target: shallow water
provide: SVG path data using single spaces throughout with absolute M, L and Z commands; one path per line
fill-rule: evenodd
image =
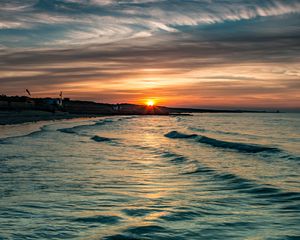
M 300 157 L 300 114 L 248 114 L 200 114 L 192 116 L 137 116 L 111 117 L 87 120 L 81 120 L 50 122 L 34 126 L 28 125 L 21 126 L 18 131 L 2 127 L 2 139 L 0 139 L 0 239 L 211 239 L 300 239 L 300 233 L 300 173 L 299 169 Z

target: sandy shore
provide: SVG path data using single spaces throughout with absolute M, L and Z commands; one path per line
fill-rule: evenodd
M 6 125 L 17 124 L 33 122 L 42 121 L 56 120 L 65 119 L 81 118 L 90 117 L 98 117 L 100 116 L 90 115 L 80 115 L 72 114 L 61 112 L 54 113 L 42 111 L 22 111 L 18 112 L 14 111 L 0 111 L 0 125 Z

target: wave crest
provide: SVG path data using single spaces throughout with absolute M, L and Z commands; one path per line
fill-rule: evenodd
M 26 137 L 33 137 L 38 136 L 46 131 L 47 131 L 47 125 L 45 125 L 36 130 L 23 135 L 11 136 L 3 138 L 0 138 L 0 144 L 9 144 L 10 142 L 10 140 Z
M 243 152 L 254 153 L 265 152 L 263 151 L 272 152 L 276 152 L 280 151 L 279 149 L 271 147 L 253 144 L 241 143 L 237 142 L 233 142 L 225 141 L 207 137 L 205 136 L 199 136 L 198 142 L 210 145 L 214 147 L 222 148 L 231 149 Z
M 108 138 L 95 135 L 96 136 L 91 137 L 91 139 L 97 142 L 109 142 L 113 140 L 109 138 Z
M 165 137 L 177 139 L 175 138 L 194 138 L 198 136 L 197 134 L 184 134 L 176 131 L 172 131 L 164 135 Z
M 192 134 L 186 134 L 175 131 L 172 131 L 168 133 L 163 136 L 174 139 L 181 138 L 187 139 L 190 138 L 194 139 L 198 142 L 219 148 L 230 149 L 235 150 L 241 152 L 254 153 L 265 152 L 277 152 L 281 151 L 277 148 L 260 145 L 254 144 L 243 143 L 226 141 L 208 137 L 202 135 Z

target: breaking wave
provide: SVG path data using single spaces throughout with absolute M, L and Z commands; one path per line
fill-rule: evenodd
M 253 153 L 266 152 L 279 152 L 280 150 L 281 149 L 261 145 L 244 143 L 226 141 L 208 137 L 200 135 L 194 134 L 186 134 L 175 131 L 168 132 L 170 133 L 165 134 L 165 137 L 176 139 L 180 138 L 185 139 L 194 139 L 198 142 L 209 145 L 214 147 L 226 149 L 230 149 L 235 150 L 241 152 Z
M 68 128 L 57 129 L 57 131 L 65 133 L 72 134 L 83 135 L 79 133 L 81 132 L 80 131 L 87 128 L 91 128 L 96 126 L 100 126 L 112 123 L 119 121 L 125 120 L 127 119 L 131 119 L 130 117 L 126 118 L 122 117 L 124 118 L 114 119 L 102 119 L 98 121 L 94 122 L 93 122 L 90 124 L 88 124 L 80 125 Z
M 80 125 L 68 128 L 57 129 L 57 131 L 59 131 L 63 133 L 72 134 L 82 135 L 78 132 L 83 129 L 93 127 L 95 126 L 104 125 L 108 123 L 112 123 L 114 121 L 111 119 L 103 119 L 105 120 L 100 120 L 96 122 L 91 123 L 93 124 L 88 124 Z

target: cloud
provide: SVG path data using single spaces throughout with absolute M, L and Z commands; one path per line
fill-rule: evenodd
M 94 43 L 113 42 L 118 40 L 131 38 L 143 32 L 147 32 L 147 35 L 152 35 L 157 32 L 163 31 L 168 32 L 176 32 L 181 31 L 180 27 L 185 26 L 198 26 L 210 24 L 217 24 L 229 21 L 237 21 L 253 19 L 260 17 L 266 17 L 300 13 L 300 2 L 291 0 L 285 1 L 276 0 L 258 1 L 219 1 L 213 2 L 205 0 L 193 1 L 181 1 L 175 0 L 171 2 L 160 0 L 153 1 L 147 0 L 124 1 L 104 0 L 57 0 L 53 1 L 45 0 L 31 0 L 26 5 L 20 1 L 13 0 L 10 4 L 5 4 L 1 10 L 0 25 L 0 29 L 25 29 L 31 27 L 33 31 L 40 32 L 43 25 L 56 27 L 60 26 L 64 27 L 65 34 L 57 36 L 53 33 L 54 36 L 48 43 L 60 41 L 61 44 L 80 43 Z M 80 37 L 87 34 L 86 38 Z
M 241 39 L 237 42 L 235 38 L 223 40 L 219 38 L 212 41 L 197 41 L 193 35 L 188 38 L 177 33 L 173 33 L 172 44 L 169 44 L 170 38 L 150 41 L 146 41 L 137 39 L 119 42 L 112 44 L 100 44 L 83 46 L 75 48 L 51 49 L 39 49 L 16 51 L 7 49 L 1 52 L 0 68 L 1 72 L 25 72 L 34 69 L 39 73 L 31 76 L 24 76 L 20 75 L 7 77 L 3 74 L 0 82 L 10 84 L 27 83 L 33 85 L 61 85 L 72 82 L 97 81 L 104 84 L 126 81 L 131 78 L 133 82 L 138 78 L 151 82 L 156 81 L 158 75 L 162 78 L 174 78 L 180 76 L 191 81 L 208 80 L 238 81 L 243 82 L 257 79 L 249 69 L 244 73 L 230 71 L 230 75 L 216 69 L 223 69 L 229 66 L 249 66 L 269 65 L 278 68 L 278 65 L 287 64 L 293 66 L 299 62 L 299 48 L 297 39 L 288 39 L 284 36 L 273 37 L 274 42 L 270 45 L 266 36 L 254 41 L 246 35 L 245 39 Z M 295 67 L 284 67 L 278 73 L 271 68 L 270 74 L 297 77 L 299 72 Z M 207 69 L 213 69 L 222 73 L 205 75 Z M 170 86 L 174 80 L 168 79 Z M 290 49 L 297 50 L 291 54 Z
M 180 105 L 176 97 L 182 96 L 185 105 L 198 103 L 204 107 L 203 99 L 209 105 L 225 104 L 230 105 L 229 101 L 261 105 L 269 99 L 286 106 L 295 105 L 299 99 L 299 71 L 300 33 L 299 23 L 300 3 L 295 0 L 269 0 L 263 1 L 253 0 L 221 1 L 199 0 L 186 1 L 176 0 L 172 1 L 158 0 L 103 0 L 37 0 L 21 1 L 11 0 L 0 9 L 0 88 L 7 94 L 17 94 L 26 86 L 42 96 L 64 90 L 71 96 L 96 100 L 99 93 L 114 101 L 135 101 L 139 98 L 153 94 L 167 104 L 171 102 Z

